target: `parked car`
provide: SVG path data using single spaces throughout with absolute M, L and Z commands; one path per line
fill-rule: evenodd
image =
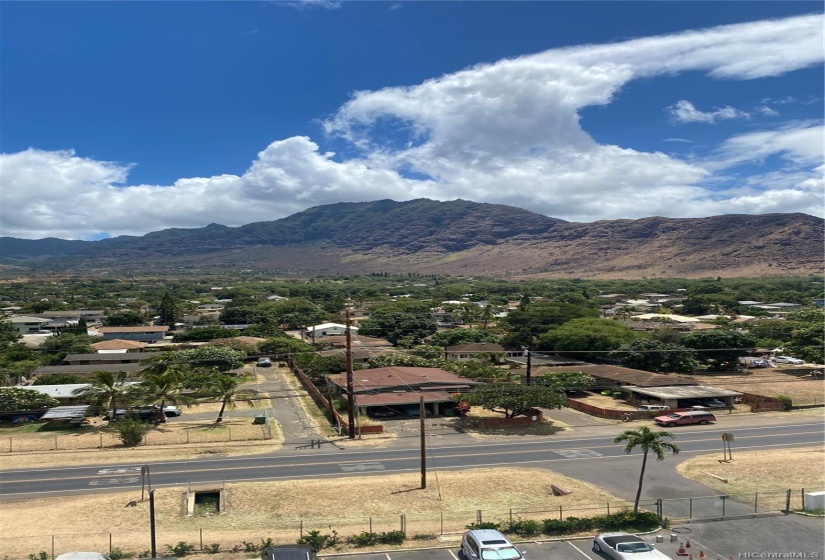
M 523 560 L 526 553 L 517 549 L 500 531 L 488 529 L 467 531 L 463 536 L 461 543 L 460 554 L 466 560 Z
M 716 417 L 708 411 L 698 410 L 693 410 L 682 412 L 676 412 L 654 418 L 655 423 L 662 426 L 673 427 L 678 425 L 705 424 L 716 421 Z
M 160 423 L 165 422 L 165 418 L 161 420 L 158 414 L 158 406 L 153 406 L 143 407 L 130 410 L 124 409 L 117 409 L 113 417 L 111 410 L 107 411 L 104 418 L 109 421 L 117 421 L 121 419 L 129 417 L 146 422 L 156 422 Z M 176 405 L 164 406 L 164 412 L 165 416 L 179 416 L 183 411 Z
M 648 543 L 638 536 L 623 532 L 610 532 L 596 535 L 593 542 L 593 550 L 616 560 L 671 560 L 669 556 L 657 550 L 654 545 Z
M 310 546 L 297 544 L 295 545 L 283 545 L 268 547 L 261 551 L 261 560 L 316 560 L 316 551 Z
M 719 399 L 711 399 L 704 402 L 704 406 L 712 408 L 725 408 L 729 406 L 728 404 L 723 401 Z
M 670 410 L 670 407 L 666 405 L 645 404 L 639 406 L 638 409 L 640 411 L 655 411 Z
M 776 363 L 781 363 L 795 365 L 801 365 L 805 363 L 805 361 L 801 359 L 793 357 L 787 356 L 773 356 L 772 361 Z
M 263 357 L 258 360 L 256 365 L 259 367 L 271 367 L 272 363 L 270 358 Z

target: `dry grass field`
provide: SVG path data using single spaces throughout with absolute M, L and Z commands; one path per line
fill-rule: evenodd
M 793 371 L 793 368 L 787 369 L 763 368 L 765 369 L 752 369 L 746 374 L 721 375 L 717 374 L 701 377 L 701 382 L 707 385 L 737 391 L 741 391 L 773 398 L 783 395 L 791 397 L 795 404 L 801 405 L 810 404 L 822 404 L 825 400 L 825 380 L 795 375 L 783 371 Z
M 325 480 L 226 484 L 226 511 L 218 514 L 185 515 L 183 495 L 185 487 L 163 488 L 156 490 L 156 515 L 160 548 L 183 540 L 197 546 L 219 543 L 222 550 L 268 538 L 283 543 L 295 542 L 301 534 L 313 530 L 328 534 L 335 531 L 343 538 L 366 531 L 381 532 L 401 529 L 401 515 L 405 516 L 408 545 L 439 544 L 435 536 L 443 532 L 459 532 L 477 519 L 478 511 L 486 521 L 507 521 L 510 516 L 539 519 L 558 516 L 560 506 L 565 515 L 585 516 L 605 513 L 608 501 L 615 509 L 624 503 L 599 488 L 543 469 L 474 469 L 463 471 L 429 472 L 427 489 L 420 489 L 420 473 L 381 476 L 353 477 Z M 50 551 L 52 534 L 58 552 L 73 549 L 108 550 L 110 535 L 113 546 L 125 551 L 141 552 L 148 549 L 148 503 L 140 500 L 140 490 L 86 496 L 41 499 L 4 503 L 0 512 L 0 546 L 9 560 L 23 559 L 40 550 Z M 567 496 L 553 497 L 550 484 L 560 485 L 573 492 Z M 209 556 L 216 559 L 244 558 L 237 554 Z

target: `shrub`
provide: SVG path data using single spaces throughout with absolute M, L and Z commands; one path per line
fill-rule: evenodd
M 534 520 L 527 520 L 519 519 L 509 523 L 508 532 L 511 532 L 521 537 L 528 537 L 537 535 L 541 533 L 543 529 L 543 526 L 541 522 Z
M 175 545 L 166 545 L 167 552 L 174 554 L 176 556 L 186 556 L 190 554 L 196 548 L 191 544 L 185 541 L 180 541 Z
M 405 541 L 406 537 L 406 532 L 398 530 L 399 531 L 395 531 L 383 532 L 378 536 L 378 540 L 380 544 L 401 544 Z
M 347 542 L 357 547 L 362 547 L 373 546 L 378 543 L 378 534 L 373 532 L 362 532 L 362 533 L 352 536 L 347 539 Z
M 49 560 L 50 556 L 46 551 L 41 550 L 39 553 L 35 554 L 29 554 L 28 557 L 29 560 Z
M 465 527 L 466 529 L 471 530 L 488 529 L 497 530 L 501 530 L 501 524 L 496 522 L 482 522 L 478 523 L 473 523 Z
M 654 513 L 642 511 L 635 513 L 631 510 L 623 510 L 614 513 L 586 518 L 569 517 L 563 520 L 553 519 L 546 519 L 542 521 L 542 532 L 547 535 L 560 535 L 591 531 L 608 531 L 619 530 L 632 532 L 649 530 L 663 525 L 667 521 Z
M 108 555 L 111 560 L 122 560 L 132 558 L 134 554 L 130 553 L 123 552 L 120 548 L 114 547 Z
M 214 543 L 207 545 L 206 550 L 207 554 L 215 554 L 219 552 L 220 550 L 220 543 Z
M 258 549 L 258 545 L 254 543 L 245 541 L 242 541 L 242 544 L 244 552 L 256 552 Z
M 297 542 L 299 544 L 305 544 L 310 546 L 317 551 L 326 548 L 334 547 L 338 543 L 337 532 L 333 530 L 331 534 L 322 534 L 317 530 L 312 530 L 306 535 L 301 537 Z
M 114 423 L 114 427 L 123 444 L 128 447 L 132 447 L 136 446 L 142 442 L 144 437 L 145 425 L 137 419 L 131 418 L 125 418 Z
M 791 397 L 787 395 L 776 395 L 776 399 L 782 402 L 784 410 L 791 410 L 793 405 L 793 401 Z

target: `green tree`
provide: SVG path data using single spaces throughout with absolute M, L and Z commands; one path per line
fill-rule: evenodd
M 17 330 L 5 316 L 0 316 L 0 348 L 3 348 L 15 342 L 20 339 L 20 334 Z
M 217 396 L 221 402 L 221 407 L 217 418 L 216 423 L 222 422 L 224 413 L 228 404 L 234 408 L 236 402 L 240 401 L 245 402 L 251 406 L 254 405 L 254 399 L 259 395 L 259 391 L 249 388 L 240 388 L 240 381 L 236 378 L 222 374 L 215 377 L 209 388 L 210 393 Z
M 662 342 L 652 339 L 639 339 L 620 347 L 612 356 L 619 358 L 625 366 L 642 370 L 661 373 L 692 373 L 699 364 L 695 350 L 681 345 Z
M 174 326 L 175 322 L 179 320 L 180 316 L 180 312 L 178 307 L 178 303 L 168 290 L 164 294 L 157 311 L 159 316 L 158 324 L 163 325 Z
M 39 348 L 46 354 L 49 363 L 54 364 L 60 364 L 68 354 L 85 354 L 95 352 L 90 345 L 103 339 L 97 337 L 93 337 L 83 334 L 75 334 L 65 333 L 47 338 Z
M 139 445 L 143 440 L 146 428 L 145 424 L 139 420 L 134 418 L 123 418 L 114 424 L 114 428 L 125 447 L 133 447 Z
M 696 350 L 698 359 L 702 361 L 710 367 L 719 370 L 728 370 L 738 368 L 738 358 L 752 353 L 756 346 L 756 339 L 752 335 L 738 331 L 718 328 L 717 329 L 696 331 L 686 335 L 683 339 L 684 345 Z
M 50 396 L 33 390 L 20 387 L 10 387 L 8 388 L 0 388 L 0 411 L 7 412 L 24 412 L 44 410 L 59 405 L 59 401 Z
M 166 417 L 163 409 L 166 404 L 187 404 L 192 400 L 184 395 L 183 375 L 190 369 L 182 364 L 165 364 L 161 362 L 157 362 L 142 370 L 143 378 L 139 385 L 138 394 L 143 403 L 158 405 L 157 419 L 163 421 Z
M 200 328 L 190 328 L 183 331 L 173 334 L 173 342 L 207 342 L 216 339 L 234 337 L 240 335 L 240 331 L 233 329 L 228 329 L 216 325 Z
M 431 345 L 442 347 L 471 343 L 492 342 L 498 342 L 500 336 L 490 331 L 471 328 L 455 328 L 437 332 L 429 338 Z
M 595 379 L 591 375 L 581 372 L 558 372 L 560 373 L 546 374 L 541 375 L 536 378 L 536 384 L 543 387 L 551 388 L 561 393 L 586 391 L 595 384 Z
M 90 403 L 111 411 L 110 418 L 114 418 L 118 405 L 129 406 L 135 393 L 134 385 L 126 382 L 129 374 L 99 371 L 92 373 L 88 381 L 88 385 L 74 391 L 74 396 L 86 400 Z
M 638 337 L 637 333 L 620 322 L 598 318 L 580 318 L 571 320 L 545 334 L 540 335 L 536 344 L 536 349 L 560 352 L 574 352 L 583 359 L 587 360 L 605 356 L 610 351 L 615 350 L 623 344 L 629 343 Z
M 304 353 L 310 353 L 314 351 L 312 345 L 307 342 L 290 336 L 280 337 L 270 338 L 259 344 L 259 351 L 264 354 L 280 356 L 292 355 Z
M 415 345 L 419 344 L 421 340 L 437 331 L 437 326 L 427 305 L 416 302 L 409 302 L 399 303 L 378 308 L 371 313 L 370 318 L 362 322 L 358 332 L 363 335 L 384 338 L 396 346 L 403 340 Z
M 144 325 L 145 319 L 143 314 L 133 310 L 125 310 L 107 315 L 103 320 L 103 326 L 139 326 Z
M 591 308 L 567 303 L 551 302 L 534 302 L 511 311 L 507 318 L 501 323 L 509 328 L 509 332 L 504 338 L 503 344 L 507 347 L 512 348 L 531 347 L 535 346 L 536 338 L 565 323 L 574 319 L 588 317 L 595 318 L 600 316 L 599 311 Z
M 474 389 L 468 393 L 454 396 L 456 401 L 464 402 L 472 406 L 479 406 L 490 411 L 503 413 L 507 419 L 528 413 L 532 408 L 561 408 L 566 405 L 566 400 L 563 394 L 556 390 L 551 388 L 533 385 L 529 386 L 512 383 L 488 383 Z
M 634 503 L 634 513 L 638 511 L 648 456 L 652 452 L 658 461 L 664 460 L 666 453 L 670 452 L 675 455 L 680 452 L 680 448 L 675 444 L 665 441 L 665 439 L 674 439 L 675 435 L 666 431 L 653 431 L 645 425 L 636 430 L 629 430 L 614 438 L 614 443 L 625 443 L 624 452 L 630 455 L 637 447 L 642 451 L 643 457 L 636 496 Z
M 58 385 L 79 384 L 86 383 L 85 379 L 77 375 L 62 373 L 57 373 L 57 374 L 37 376 L 31 384 L 36 386 L 49 385 Z

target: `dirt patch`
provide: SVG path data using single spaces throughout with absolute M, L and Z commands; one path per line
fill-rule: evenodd
M 816 380 L 808 376 L 793 375 L 793 369 L 760 368 L 728 375 L 717 374 L 698 376 L 693 376 L 703 383 L 716 387 L 775 398 L 781 395 L 790 396 L 796 405 L 805 405 L 822 404 L 825 400 L 825 383 L 822 379 Z
M 589 405 L 607 409 L 625 410 L 630 411 L 635 411 L 636 407 L 625 402 L 624 400 L 616 399 L 610 396 L 598 394 L 591 394 L 581 397 L 577 397 L 574 399 Z
M 543 469 L 474 469 L 463 471 L 429 472 L 427 489 L 420 489 L 420 474 L 358 477 L 322 480 L 237 484 L 227 484 L 227 512 L 216 516 L 184 516 L 183 487 L 156 489 L 156 513 L 159 549 L 165 550 L 165 545 L 185 541 L 198 547 L 216 543 L 224 550 L 269 538 L 281 543 L 291 543 L 310 530 L 347 537 L 365 531 L 379 532 L 397 530 L 404 524 L 410 546 L 422 544 L 412 536 L 431 536 L 445 532 L 458 532 L 481 517 L 485 521 L 505 521 L 511 518 L 557 518 L 561 507 L 564 516 L 585 516 L 605 513 L 606 504 L 611 502 L 616 509 L 622 502 L 599 488 Z M 89 496 L 53 498 L 4 503 L 0 518 L 0 524 L 4 529 L 0 547 L 10 559 L 25 558 L 28 554 L 51 549 L 51 535 L 55 535 L 56 552 L 74 549 L 107 550 L 110 534 L 113 546 L 126 551 L 142 552 L 148 548 L 148 503 L 140 500 L 140 490 Z M 553 496 L 550 484 L 561 485 L 572 492 L 568 496 Z M 210 556 L 218 560 L 239 555 Z
M 733 448 L 733 459 L 729 462 L 720 462 L 721 454 L 705 455 L 686 460 L 677 466 L 677 471 L 684 476 L 697 481 L 716 490 L 721 494 L 737 496 L 746 501 L 752 501 L 757 493 L 763 495 L 759 502 L 766 505 L 771 502 L 777 510 L 784 508 L 786 490 L 792 489 L 792 508 L 801 507 L 800 498 L 800 490 L 819 491 L 825 489 L 825 450 L 821 447 L 806 447 L 806 448 L 743 452 L 738 452 Z

